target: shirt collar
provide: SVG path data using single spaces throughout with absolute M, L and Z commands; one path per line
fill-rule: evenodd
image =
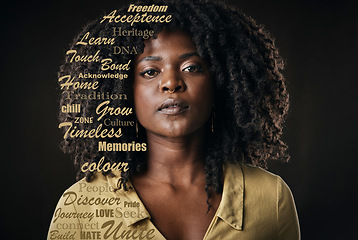
M 244 178 L 242 169 L 240 165 L 233 165 L 229 164 L 224 166 L 224 182 L 222 198 L 221 202 L 217 211 L 216 215 L 232 227 L 237 230 L 242 230 L 243 220 L 243 211 L 244 189 Z
M 144 205 L 141 201 L 135 190 L 130 182 L 129 182 L 128 186 L 130 190 L 126 191 L 124 189 L 118 189 L 119 186 L 120 180 L 120 172 L 112 172 L 116 175 L 114 177 L 112 176 L 107 175 L 107 180 L 110 186 L 114 187 L 113 188 L 118 190 L 114 192 L 115 195 L 120 196 L 122 204 L 122 211 L 126 211 L 126 210 L 123 205 L 124 201 L 131 202 L 137 202 L 139 203 L 139 207 L 135 208 L 131 208 L 130 207 L 131 211 L 135 211 L 137 212 L 136 217 L 123 217 L 124 223 L 125 223 L 127 227 L 147 218 L 149 219 L 151 218 L 149 212 L 145 209 Z
M 242 230 L 243 220 L 243 211 L 244 189 L 244 178 L 242 169 L 240 165 L 233 165 L 229 164 L 224 166 L 224 182 L 222 198 L 217 211 L 216 216 L 220 218 L 232 227 L 237 230 Z M 149 219 L 151 218 L 149 212 L 145 208 L 135 190 L 129 182 L 130 189 L 126 191 L 122 189 L 117 190 L 115 193 L 121 196 L 122 202 L 127 201 L 135 201 L 140 203 L 137 210 L 143 214 L 138 214 L 137 218 L 124 218 L 124 221 L 127 226 L 129 226 L 147 218 Z M 107 176 L 107 181 L 114 189 L 118 189 L 120 178 L 120 173 L 114 171 L 115 177 Z

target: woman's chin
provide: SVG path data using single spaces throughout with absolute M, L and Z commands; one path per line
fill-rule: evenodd
M 177 127 L 173 127 L 161 129 L 160 131 L 153 131 L 147 130 L 147 137 L 149 133 L 150 134 L 156 135 L 156 136 L 164 138 L 170 138 L 175 139 L 182 138 L 191 137 L 198 134 L 202 134 L 201 128 L 195 129 L 190 128 L 183 126 Z

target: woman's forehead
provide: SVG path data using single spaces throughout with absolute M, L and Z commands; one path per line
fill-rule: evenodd
M 155 39 L 151 38 L 147 40 L 144 41 L 145 46 L 143 54 L 146 54 L 160 51 L 164 49 L 168 49 L 169 48 L 175 50 L 181 50 L 196 51 L 196 47 L 192 40 L 191 36 L 188 34 L 182 31 L 178 30 L 167 30 L 165 29 L 159 33 Z

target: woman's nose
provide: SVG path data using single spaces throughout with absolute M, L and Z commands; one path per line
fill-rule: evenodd
M 177 72 L 173 69 L 168 69 L 170 70 L 165 71 L 164 75 L 162 72 L 162 77 L 160 87 L 160 91 L 164 93 L 168 92 L 169 93 L 179 92 L 183 92 L 186 90 L 186 86 L 180 75 L 181 74 Z

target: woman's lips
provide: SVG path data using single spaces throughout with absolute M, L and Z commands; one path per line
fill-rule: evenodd
M 181 113 L 185 111 L 189 108 L 187 104 L 184 100 L 178 99 L 173 99 L 169 98 L 171 99 L 166 99 L 160 106 L 158 109 L 159 112 L 169 115 L 176 115 Z

